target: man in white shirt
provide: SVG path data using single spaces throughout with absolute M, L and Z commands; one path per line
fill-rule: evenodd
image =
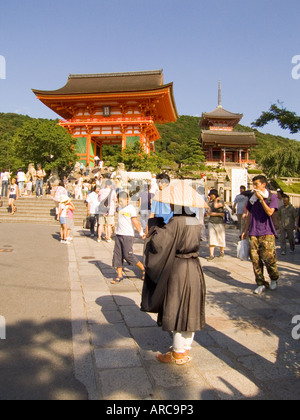
M 240 189 L 240 194 L 238 194 L 235 198 L 233 207 L 233 211 L 237 210 L 236 211 L 237 216 L 238 220 L 238 224 L 237 228 L 240 230 L 241 234 L 244 230 L 245 225 L 246 221 L 246 212 L 244 216 L 245 205 L 246 206 L 248 202 L 248 197 L 243 194 L 246 190 L 246 186 L 241 186 Z
M 17 181 L 20 195 L 24 195 L 24 188 L 25 178 L 26 180 L 25 174 L 22 169 L 19 169 L 18 173 L 17 171 Z
M 111 281 L 112 284 L 116 284 L 123 280 L 123 260 L 125 259 L 129 265 L 137 266 L 142 272 L 144 278 L 144 266 L 133 253 L 134 233 L 134 226 L 144 240 L 145 236 L 143 230 L 138 220 L 135 207 L 129 203 L 129 195 L 124 191 L 120 192 L 118 197 L 120 206 L 118 214 L 118 224 L 116 230 L 115 247 L 113 257 L 113 265 L 117 271 L 117 278 Z
M 91 237 L 95 237 L 95 227 L 97 224 L 97 228 L 98 230 L 99 215 L 99 202 L 98 195 L 100 190 L 100 186 L 95 186 L 93 191 L 87 196 L 87 215 L 90 219 L 91 224 L 90 227 Z

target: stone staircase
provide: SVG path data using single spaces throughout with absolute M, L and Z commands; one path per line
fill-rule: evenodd
M 40 198 L 32 197 L 23 197 L 15 202 L 17 209 L 16 213 L 13 215 L 10 214 L 10 210 L 8 207 L 8 200 L 4 198 L 3 201 L 3 207 L 0 207 L 0 223 L 27 223 L 47 225 L 51 225 L 55 226 L 59 223 L 56 220 L 55 203 L 52 199 L 44 197 Z M 74 213 L 74 222 L 75 226 L 82 227 L 83 225 L 83 221 L 86 217 L 86 205 L 83 200 L 72 200 L 76 209 Z

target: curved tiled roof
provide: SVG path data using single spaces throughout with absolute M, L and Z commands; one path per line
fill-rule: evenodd
M 162 70 L 157 70 L 153 71 L 132 72 L 122 73 L 85 74 L 70 74 L 67 82 L 65 86 L 59 89 L 51 91 L 39 90 L 33 89 L 33 92 L 37 95 L 61 95 L 84 94 L 89 94 L 115 92 L 126 92 L 150 90 L 156 89 L 164 87 L 163 82 L 163 75 Z
M 201 135 L 202 145 L 214 145 L 219 147 L 224 146 L 244 145 L 253 146 L 257 145 L 257 143 L 254 132 L 233 132 L 235 131 L 229 132 L 223 131 L 203 130 Z

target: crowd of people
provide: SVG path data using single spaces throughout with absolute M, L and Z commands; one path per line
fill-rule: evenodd
M 85 185 L 82 175 L 76 182 L 74 190 L 69 189 L 65 179 L 50 193 L 57 205 L 57 219 L 60 223 L 61 242 L 68 245 L 72 239 L 73 222 L 75 208 L 72 198 L 85 200 L 87 207 L 87 220 L 90 231 L 90 236 L 99 242 L 106 241 L 110 243 L 114 235 L 114 248 L 112 264 L 118 275 L 110 282 L 115 285 L 123 281 L 123 264 L 124 260 L 130 265 L 137 266 L 141 272 L 143 283 L 141 310 L 158 314 L 158 325 L 173 334 L 173 343 L 168 352 L 157 356 L 159 362 L 182 365 L 190 361 L 190 351 L 195 332 L 202 329 L 205 323 L 205 303 L 206 287 L 199 256 L 200 242 L 206 240 L 206 225 L 208 234 L 209 263 L 218 257 L 221 262 L 225 255 L 226 243 L 226 206 L 217 189 L 212 188 L 205 197 L 204 189 L 198 188 L 199 205 L 192 205 L 195 192 L 180 190 L 182 183 L 176 182 L 170 188 L 170 178 L 165 172 L 153 177 L 151 182 L 147 182 L 141 187 L 128 191 L 128 185 L 123 186 L 121 177 L 106 174 L 94 178 Z M 276 238 L 280 240 L 281 254 L 286 255 L 286 245 L 288 239 L 291 254 L 295 251 L 295 231 L 299 233 L 299 211 L 292 206 L 289 196 L 280 190 L 275 194 L 270 191 L 267 180 L 262 174 L 253 178 L 253 187 L 248 191 L 245 186 L 240 186 L 240 194 L 234 199 L 233 210 L 237 216 L 238 238 L 249 242 L 249 252 L 257 285 L 254 293 L 260 295 L 268 289 L 274 291 L 278 288 L 279 273 L 277 265 Z M 1 177 L 2 194 L 7 194 L 11 200 L 15 200 L 24 190 L 24 177 L 12 178 L 9 186 L 10 174 L 3 170 Z M 133 249 L 135 229 L 144 241 L 144 253 L 142 262 L 135 256 Z M 36 195 L 40 196 L 44 176 L 42 169 L 38 168 L 36 179 Z M 266 280 L 264 272 L 265 266 L 271 281 Z M 13 201 L 11 201 L 12 211 L 15 212 Z M 219 256 L 214 255 L 219 247 Z
M 280 237 L 281 254 L 286 255 L 286 238 L 290 244 L 290 253 L 295 251 L 295 232 L 299 232 L 299 210 L 295 209 L 290 202 L 289 196 L 280 191 L 275 196 L 267 188 L 267 181 L 264 176 L 259 175 L 253 179 L 253 189 L 247 191 L 245 186 L 240 186 L 240 193 L 234 199 L 232 212 L 237 215 L 237 227 L 241 240 L 250 237 L 273 236 L 268 246 L 275 250 L 275 239 Z M 91 237 L 95 237 L 98 242 L 104 241 L 111 242 L 113 233 L 119 230 L 115 226 L 115 217 L 120 207 L 119 194 L 123 189 L 120 177 L 112 179 L 104 177 L 101 183 L 95 182 L 86 197 L 87 207 L 87 215 L 89 222 Z M 206 198 L 203 187 L 199 187 L 198 192 L 206 204 L 205 208 L 192 208 L 201 229 L 201 241 L 205 241 L 208 235 L 209 256 L 207 260 L 212 261 L 216 258 L 221 259 L 225 257 L 226 239 L 226 205 L 216 189 L 211 189 Z M 132 214 L 133 207 L 135 212 L 131 219 L 137 218 L 137 208 L 139 213 L 139 224 L 141 232 L 147 235 L 148 231 L 148 220 L 154 218 L 160 218 L 166 226 L 175 215 L 170 204 L 153 200 L 156 191 L 165 189 L 170 183 L 170 178 L 165 172 L 153 178 L 151 183 L 147 182 L 139 191 L 134 191 L 133 198 L 137 204 L 129 208 L 128 213 Z M 254 255 L 254 240 L 250 239 L 250 252 L 252 261 L 258 261 L 255 268 L 258 286 L 262 286 L 263 281 L 259 268 L 262 264 L 262 260 Z M 257 244 L 256 248 L 261 250 L 261 244 Z M 216 249 L 219 249 L 219 255 L 216 257 Z M 262 245 L 266 248 L 266 242 Z
M 32 196 L 34 189 L 37 199 L 43 195 L 43 189 L 44 179 L 46 175 L 45 171 L 41 167 L 41 165 L 37 165 L 36 169 L 32 168 L 32 171 L 25 174 L 22 168 L 19 168 L 15 175 L 10 171 L 5 168 L 3 168 L 0 174 L 0 196 L 3 198 L 8 198 L 8 204 L 11 211 L 11 215 L 14 215 L 16 211 L 16 207 L 15 203 L 20 197 L 25 196 Z

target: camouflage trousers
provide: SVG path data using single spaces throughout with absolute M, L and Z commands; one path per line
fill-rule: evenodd
M 268 272 L 269 276 L 272 281 L 278 281 L 279 277 L 279 274 L 277 266 L 277 258 L 275 240 L 275 235 L 266 235 L 258 237 L 254 236 L 250 236 L 250 255 L 253 266 L 256 282 L 259 286 L 263 285 L 268 286 L 269 284 L 264 277 L 264 264 Z

